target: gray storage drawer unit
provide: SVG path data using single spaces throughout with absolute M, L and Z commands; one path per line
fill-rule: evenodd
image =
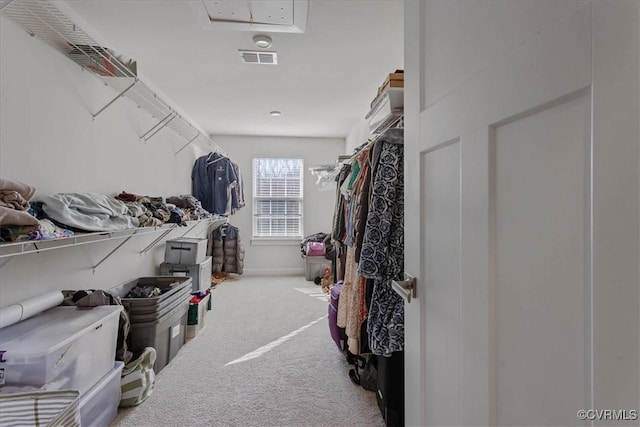
M 180 277 L 185 275 L 191 277 L 192 281 L 192 289 L 194 292 L 205 291 L 211 287 L 212 261 L 211 257 L 206 257 L 205 260 L 197 264 L 174 264 L 165 262 L 160 265 L 160 274 L 164 276 L 171 276 L 171 275 Z
M 167 240 L 165 246 L 165 262 L 175 264 L 198 264 L 204 260 L 206 255 L 208 239 L 204 238 L 180 238 L 176 239 Z

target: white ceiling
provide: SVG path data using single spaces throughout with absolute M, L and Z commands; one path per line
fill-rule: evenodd
M 309 0 L 308 17 L 305 33 L 221 30 L 204 30 L 191 2 L 182 0 L 66 0 L 67 4 L 83 19 L 106 46 L 137 61 L 139 75 L 148 83 L 160 89 L 173 105 L 205 131 L 213 135 L 264 135 L 330 137 L 344 137 L 366 114 L 379 86 L 389 72 L 403 68 L 403 2 L 399 0 Z M 278 54 L 278 65 L 259 65 L 243 64 L 238 50 L 257 50 L 252 41 L 255 34 L 267 34 L 274 40 L 271 49 Z M 228 0 L 236 7 L 252 8 L 252 3 L 263 3 L 268 0 Z M 283 116 L 273 117 L 268 114 L 273 110 L 280 110 Z

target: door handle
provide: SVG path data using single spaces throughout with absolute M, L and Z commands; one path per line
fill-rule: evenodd
M 404 272 L 404 280 L 400 281 L 392 280 L 392 289 L 399 295 L 409 303 L 411 302 L 411 297 L 415 298 L 417 289 L 416 282 L 416 278 Z

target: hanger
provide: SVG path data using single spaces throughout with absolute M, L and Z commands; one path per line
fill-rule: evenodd
M 383 139 L 387 142 L 399 145 L 403 145 L 404 115 L 401 115 L 395 119 L 379 133 L 374 136 L 356 148 L 353 153 L 349 157 L 339 156 L 338 164 L 335 167 L 334 172 L 330 175 L 337 175 L 338 171 L 346 164 L 351 164 L 360 154 L 364 150 L 372 147 L 379 140 Z
M 388 129 L 381 134 L 377 140 L 388 143 L 398 145 L 404 145 L 404 128 L 392 128 Z
M 400 115 L 392 121 L 380 132 L 356 149 L 354 153 L 348 161 L 350 162 L 360 154 L 364 149 L 372 147 L 377 141 L 383 139 L 387 142 L 398 144 L 403 144 L 402 140 L 404 128 L 404 115 Z
M 404 145 L 404 117 L 402 114 L 381 132 L 377 135 L 373 142 L 380 140 L 390 143 L 398 145 Z
M 208 166 L 219 161 L 223 159 L 226 159 L 226 157 L 220 154 L 215 152 L 210 152 L 207 158 L 207 166 Z M 211 160 L 211 156 L 214 154 L 218 154 L 219 157 L 218 157 L 213 160 Z

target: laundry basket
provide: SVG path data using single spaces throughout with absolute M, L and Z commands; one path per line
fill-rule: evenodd
M 62 391 L 38 391 L 18 393 L 0 394 L 0 427 L 29 426 L 44 426 L 51 427 L 55 426 L 74 427 L 80 427 L 79 392 L 75 390 L 64 390 Z

